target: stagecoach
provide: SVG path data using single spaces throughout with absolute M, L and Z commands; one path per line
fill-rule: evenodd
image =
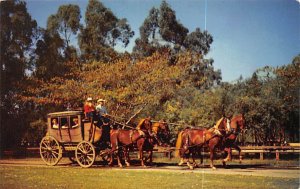
M 102 136 L 103 131 L 103 127 L 96 127 L 96 123 L 92 120 L 85 120 L 83 111 L 66 111 L 64 112 L 49 113 L 47 117 L 47 133 L 45 137 L 41 140 L 40 147 L 40 154 L 43 161 L 48 165 L 54 166 L 60 161 L 62 157 L 69 157 L 70 160 L 74 162 L 76 161 L 81 167 L 88 167 L 92 166 L 97 156 L 99 156 L 106 161 L 110 150 L 107 141 L 103 140 L 104 136 Z

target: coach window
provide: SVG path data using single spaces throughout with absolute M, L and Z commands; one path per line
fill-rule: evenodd
M 78 116 L 71 116 L 70 119 L 71 124 L 71 128 L 77 128 L 79 125 L 79 121 Z
M 52 120 L 51 118 L 51 125 L 53 129 L 58 129 L 59 128 L 58 119 L 57 118 L 53 118 Z
M 61 129 L 67 129 L 69 126 L 67 117 L 63 117 L 59 119 L 61 120 L 60 121 Z

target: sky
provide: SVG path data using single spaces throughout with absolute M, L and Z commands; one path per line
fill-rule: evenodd
M 212 44 L 210 52 L 204 57 L 214 59 L 214 69 L 221 69 L 222 77 L 222 81 L 231 82 L 236 81 L 241 75 L 244 79 L 251 77 L 254 72 L 259 68 L 267 66 L 280 66 L 290 64 L 294 57 L 300 54 L 300 5 L 299 0 L 183 0 L 167 0 L 167 2 L 176 13 L 176 18 L 192 33 L 198 26 L 202 31 L 206 29 L 213 37 L 214 41 Z M 126 18 L 128 22 L 135 34 L 126 48 L 117 47 L 122 51 L 126 51 L 131 52 L 136 38 L 139 37 L 139 29 L 152 7 L 160 8 L 161 0 L 102 0 L 101 2 L 115 14 L 119 18 Z M 26 0 L 28 11 L 37 22 L 39 26 L 45 28 L 49 16 L 56 13 L 60 5 L 71 4 L 79 5 L 81 9 L 82 23 L 84 23 L 84 16 L 88 0 Z

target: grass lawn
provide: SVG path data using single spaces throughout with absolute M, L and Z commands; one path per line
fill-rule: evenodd
M 169 188 L 174 189 L 178 188 L 182 189 L 201 188 L 249 188 L 253 189 L 260 188 L 284 188 L 295 189 L 299 187 L 299 179 L 285 178 L 259 177 L 253 176 L 231 175 L 209 174 L 187 171 L 160 171 L 138 170 L 115 169 L 107 168 L 90 168 L 86 169 L 78 167 L 52 167 L 14 166 L 0 165 L 0 188 L 7 188 L 11 189 L 18 188 L 70 188 L 75 189 L 79 188 L 128 189 L 152 189 Z

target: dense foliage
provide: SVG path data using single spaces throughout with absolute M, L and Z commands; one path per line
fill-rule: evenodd
M 81 15 L 77 5 L 68 5 L 60 6 L 56 14 L 49 16 L 47 28 L 38 28 L 36 22 L 32 20 L 26 9 L 26 3 L 19 1 L 4 1 L 0 3 L 1 7 L 1 126 L 1 149 L 19 145 L 23 139 L 38 143 L 45 131 L 45 121 L 47 113 L 72 109 L 81 109 L 84 101 L 87 97 L 106 99 L 109 113 L 117 117 L 118 121 L 126 121 L 139 110 L 143 108 L 141 112 L 132 120 L 132 125 L 140 119 L 150 115 L 154 121 L 162 119 L 168 122 L 176 124 L 170 125 L 174 139 L 178 131 L 188 125 L 210 127 L 224 114 L 228 116 L 238 113 L 245 113 L 248 127 L 246 133 L 238 139 L 242 142 L 260 143 L 289 142 L 299 141 L 299 119 L 300 55 L 296 56 L 290 64 L 278 68 L 267 67 L 258 69 L 250 79 L 240 79 L 233 83 L 227 83 L 221 82 L 221 71 L 214 68 L 212 59 L 208 60 L 202 57 L 209 52 L 213 37 L 206 31 L 202 32 L 199 28 L 189 34 L 185 26 L 177 21 L 175 12 L 164 0 L 159 9 L 152 8 L 140 29 L 140 36 L 137 40 L 133 53 L 119 53 L 113 49 L 117 43 L 128 45 L 130 39 L 134 34 L 126 20 L 117 18 L 112 11 L 96 0 L 90 0 L 85 15 L 85 25 L 81 26 L 79 22 Z M 79 36 L 78 45 L 80 49 L 79 53 L 70 43 L 71 36 Z

